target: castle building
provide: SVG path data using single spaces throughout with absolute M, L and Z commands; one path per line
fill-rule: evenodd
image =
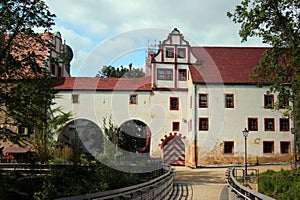
M 119 127 L 131 121 L 137 122 L 145 127 L 144 134 L 145 146 L 136 147 L 138 152 L 149 152 L 150 156 L 156 158 L 162 158 L 166 163 L 190 166 L 225 165 L 230 164 L 243 164 L 245 151 L 244 144 L 244 137 L 242 132 L 245 128 L 250 132 L 247 141 L 248 163 L 263 163 L 290 162 L 293 158 L 293 152 L 294 138 L 291 132 L 292 120 L 283 116 L 284 108 L 275 112 L 274 107 L 276 95 L 267 93 L 268 85 L 257 87 L 255 82 L 251 81 L 250 77 L 253 73 L 253 68 L 257 66 L 263 53 L 268 48 L 252 47 L 205 47 L 191 46 L 178 29 L 174 29 L 164 41 L 160 42 L 158 50 L 149 50 L 146 62 L 146 76 L 141 78 L 99 78 L 65 77 L 56 79 L 54 88 L 59 91 L 60 98 L 56 99 L 56 103 L 66 111 L 72 111 L 74 120 L 66 125 L 65 129 L 60 138 L 66 142 L 70 139 L 68 131 L 72 131 L 73 126 L 83 133 L 89 123 L 99 127 L 99 130 L 104 131 L 103 120 L 110 118 L 115 125 Z

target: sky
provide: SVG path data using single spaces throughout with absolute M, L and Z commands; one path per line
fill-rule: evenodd
M 264 46 L 259 38 L 250 39 L 242 44 L 238 32 L 241 25 L 235 24 L 225 15 L 229 11 L 233 12 L 236 6 L 242 0 L 187 0 L 183 1 L 171 0 L 45 0 L 51 12 L 56 15 L 55 21 L 56 25 L 53 28 L 53 32 L 58 31 L 62 34 L 63 40 L 73 49 L 74 57 L 71 63 L 71 76 L 90 77 L 94 77 L 101 68 L 106 65 L 111 65 L 117 67 L 122 65 L 126 67 L 131 62 L 135 68 L 144 66 L 145 62 L 146 51 L 148 47 L 155 48 L 159 42 L 165 40 L 170 32 L 176 27 L 193 46 Z

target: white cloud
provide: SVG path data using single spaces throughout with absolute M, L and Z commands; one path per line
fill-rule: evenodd
M 121 0 L 46 0 L 47 5 L 49 6 L 51 11 L 57 15 L 57 24 L 56 28 L 59 29 L 63 36 L 73 49 L 75 53 L 75 57 L 72 64 L 73 75 L 86 76 L 94 76 L 99 69 L 94 66 L 108 65 L 115 58 L 125 54 L 148 44 L 148 40 L 164 40 L 172 29 L 176 27 L 183 33 L 186 39 L 191 39 L 193 44 L 208 46 L 261 46 L 261 41 L 257 39 L 251 39 L 248 43 L 240 44 L 240 39 L 238 35 L 239 26 L 233 23 L 226 15 L 227 11 L 233 11 L 235 7 L 240 1 L 200 0 L 188 0 L 184 1 L 164 0 Z M 157 34 L 157 30 L 168 30 L 167 32 L 161 31 Z M 95 55 L 90 55 L 90 52 L 95 53 Z M 96 52 L 99 51 L 99 45 L 102 52 Z M 141 66 L 144 63 L 136 63 Z

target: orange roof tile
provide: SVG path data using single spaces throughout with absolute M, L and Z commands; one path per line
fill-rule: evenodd
M 191 73 L 193 82 L 202 83 L 255 83 L 249 79 L 253 72 L 253 68 L 257 66 L 263 54 L 268 48 L 264 47 L 192 47 L 191 50 L 193 54 L 197 57 L 199 65 L 197 66 L 190 66 Z
M 151 78 L 149 77 L 135 78 L 95 78 L 75 77 L 67 77 L 63 78 L 55 79 L 53 81 L 53 86 L 55 90 L 101 90 L 108 91 L 119 90 L 124 91 L 128 90 L 137 91 L 144 91 L 151 90 Z

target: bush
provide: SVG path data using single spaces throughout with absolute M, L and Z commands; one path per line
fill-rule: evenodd
M 105 191 L 129 186 L 141 183 L 141 181 L 146 181 L 148 180 L 142 179 L 136 174 L 126 173 L 112 169 L 102 164 L 98 163 L 98 164 L 86 166 L 78 165 L 54 165 L 52 166 L 50 175 L 46 176 L 33 176 L 35 177 L 24 176 L 16 172 L 5 175 L 0 175 L 0 200 L 13 200 L 17 199 L 28 200 L 45 200 L 71 196 L 81 195 L 85 194 Z
M 281 170 L 280 172 L 268 171 L 260 175 L 259 188 L 259 192 L 277 199 L 280 200 L 295 200 L 300 199 L 299 193 L 300 189 L 300 169 L 295 169 L 297 170 Z

